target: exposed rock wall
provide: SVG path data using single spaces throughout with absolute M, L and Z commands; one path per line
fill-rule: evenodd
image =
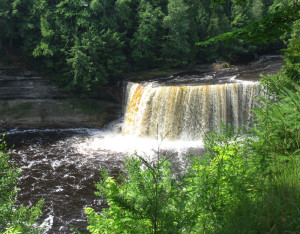
M 86 100 L 82 101 L 69 99 L 54 100 L 54 99 L 17 99 L 13 100 L 4 100 L 0 101 L 0 132 L 6 130 L 16 128 L 26 129 L 33 128 L 67 128 L 80 127 L 101 128 L 113 119 L 115 119 L 118 114 L 119 107 L 110 103 L 94 100 Z
M 12 66 L 4 65 L 0 63 L 0 100 L 28 99 L 42 99 L 65 98 L 66 94 L 60 90 L 54 85 L 52 84 L 50 80 L 44 77 L 39 76 L 37 73 L 20 68 L 16 66 Z
M 118 116 L 119 105 L 112 102 L 96 100 L 97 99 L 72 99 L 64 92 L 56 87 L 49 79 L 40 76 L 34 72 L 23 70 L 17 67 L 0 65 L 0 132 L 10 129 L 19 128 L 25 129 L 34 128 L 59 128 L 82 127 L 101 128 Z

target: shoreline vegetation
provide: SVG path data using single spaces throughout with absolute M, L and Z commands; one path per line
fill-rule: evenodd
M 1 41 L 0 48 L 19 42 L 24 50 L 35 56 L 41 56 L 40 61 L 50 70 L 54 72 L 63 71 L 65 80 L 56 81 L 71 90 L 86 95 L 92 93 L 92 88 L 107 83 L 107 78 L 121 73 L 120 64 L 138 64 L 142 67 L 151 62 L 163 62 L 178 66 L 188 61 L 195 47 L 192 38 L 196 42 L 205 40 L 204 45 L 220 43 L 229 39 L 235 42 L 228 47 L 221 46 L 196 49 L 202 56 L 210 54 L 217 57 L 232 50 L 242 51 L 241 41 L 246 34 L 247 41 L 255 41 L 247 45 L 245 54 L 250 53 L 252 46 L 257 43 L 279 39 L 277 29 L 287 48 L 283 51 L 286 64 L 279 73 L 262 77 L 260 81 L 265 88 L 265 97 L 260 99 L 261 105 L 252 112 L 255 120 L 254 128 L 249 128 L 249 137 L 239 142 L 237 131 L 226 125 L 220 133 L 212 132 L 205 138 L 206 154 L 202 157 L 188 156 L 187 170 L 184 174 L 175 176 L 167 159 L 158 153 L 158 160 L 150 162 L 136 155 L 127 159 L 125 166 L 126 171 L 117 178 L 110 176 L 108 170 L 102 169 L 101 173 L 102 179 L 96 184 L 97 194 L 110 205 L 99 214 L 91 208 L 86 208 L 85 212 L 88 218 L 88 230 L 92 233 L 282 233 L 300 233 L 300 66 L 300 34 L 299 5 L 298 1 L 282 0 L 268 2 L 267 6 L 260 0 L 253 1 L 241 0 L 232 1 L 214 0 L 217 5 L 211 6 L 211 1 L 204 1 L 208 7 L 197 7 L 203 11 L 192 11 L 200 1 L 171 0 L 167 1 L 105 1 L 106 5 L 97 0 L 88 2 L 67 0 L 54 2 L 53 6 L 45 0 L 37 1 L 25 1 L 2 1 L 0 24 L 5 36 Z M 15 206 L 16 183 L 19 172 L 9 160 L 10 153 L 5 148 L 5 143 L 1 142 L 0 157 L 1 192 L 0 215 L 0 232 L 13 233 L 40 232 L 35 225 L 41 212 L 42 201 L 31 208 Z M 200 38 L 193 34 L 192 20 L 187 17 L 196 14 L 199 18 L 197 26 L 204 37 Z M 130 59 L 122 54 L 123 44 L 132 49 L 125 52 L 130 55 Z M 212 37 L 224 32 L 219 28 L 225 28 L 230 32 L 233 28 L 241 28 L 214 38 Z M 115 26 L 119 19 L 122 24 L 120 33 Z M 17 25 L 16 30 L 11 31 L 11 24 Z M 98 21 L 92 20 L 99 15 L 103 17 Z M 123 17 L 110 20 L 111 15 Z M 269 28 L 267 24 L 271 19 L 273 27 Z M 36 38 L 34 33 L 40 30 L 41 34 Z M 255 21 L 246 26 L 249 19 Z M 265 38 L 264 30 L 270 30 Z M 207 29 L 211 33 L 205 35 Z M 162 31 L 157 28 L 162 26 Z
M 205 139 L 206 154 L 201 157 L 191 157 L 190 162 L 187 166 L 187 172 L 181 176 L 175 178 L 171 171 L 171 164 L 164 158 L 160 158 L 155 162 L 149 162 L 137 156 L 128 159 L 126 166 L 126 177 L 116 178 L 110 177 L 107 171 L 103 170 L 102 175 L 103 179 L 96 185 L 97 190 L 96 194 L 108 202 L 110 208 L 104 209 L 99 215 L 91 208 L 85 208 L 89 223 L 88 230 L 93 233 L 143 232 L 150 233 L 262 233 L 281 233 L 285 232 L 298 233 L 300 229 L 300 192 L 300 173 L 299 169 L 300 155 L 300 72 L 299 39 L 300 33 L 299 4 L 291 1 L 287 7 L 296 10 L 288 13 L 295 17 L 285 29 L 287 33 L 292 28 L 291 38 L 287 42 L 285 53 L 286 64 L 278 74 L 263 76 L 260 82 L 265 88 L 265 97 L 260 99 L 261 105 L 254 109 L 253 114 L 255 123 L 253 128 L 249 128 L 250 139 L 246 137 L 243 141 L 237 141 L 236 131 L 227 126 L 219 133 L 212 132 Z M 257 28 L 251 26 L 261 23 L 263 28 L 267 20 L 286 14 L 285 8 L 277 8 L 277 15 L 266 16 L 263 20 L 255 22 L 241 31 L 249 34 L 251 40 L 265 40 L 264 34 L 256 33 Z M 239 39 L 239 30 L 236 31 L 210 39 L 207 44 L 220 40 Z M 268 40 L 272 40 L 279 35 L 272 33 L 272 28 Z M 247 1 L 240 1 L 241 6 Z

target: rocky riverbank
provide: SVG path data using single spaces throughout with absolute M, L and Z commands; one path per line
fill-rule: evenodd
M 5 65 L 0 63 L 0 132 L 16 128 L 24 129 L 35 128 L 61 128 L 80 127 L 101 128 L 118 116 L 120 108 L 120 102 L 116 101 L 104 101 L 97 99 L 76 99 L 72 98 L 64 91 L 60 89 L 52 83 L 50 79 L 41 76 L 35 72 L 27 70 L 19 66 L 11 65 Z M 119 93 L 120 89 L 115 91 Z M 121 97 L 123 95 L 117 94 Z

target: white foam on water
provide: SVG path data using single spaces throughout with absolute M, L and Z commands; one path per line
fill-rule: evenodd
M 169 151 L 176 152 L 180 154 L 184 154 L 189 152 L 189 149 L 203 148 L 203 140 L 191 141 L 175 140 L 171 141 L 166 139 L 156 139 L 145 137 L 132 136 L 128 135 L 125 136 L 120 133 L 118 134 L 106 131 L 98 131 L 92 133 L 90 137 L 86 138 L 85 140 L 80 143 L 73 146 L 77 151 L 77 153 L 88 156 L 93 155 L 98 152 L 105 151 L 113 152 L 118 153 L 122 153 L 124 157 L 131 155 L 136 153 L 137 155 L 144 156 L 154 157 L 158 151 Z
M 53 215 L 49 215 L 43 222 L 40 226 L 40 227 L 44 227 L 43 232 L 43 233 L 47 233 L 52 227 L 53 225 L 54 216 Z

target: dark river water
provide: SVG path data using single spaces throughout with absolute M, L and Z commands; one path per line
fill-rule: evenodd
M 141 139 L 133 137 L 127 137 L 123 136 L 119 133 L 104 131 L 93 129 L 48 129 L 44 130 L 39 130 L 11 131 L 6 134 L 6 140 L 9 146 L 12 147 L 12 158 L 23 170 L 19 180 L 19 184 L 20 190 L 17 198 L 19 202 L 25 205 L 30 205 L 35 204 L 38 200 L 43 198 L 46 201 L 43 209 L 44 214 L 41 219 L 40 224 L 45 226 L 44 233 L 68 233 L 72 232 L 71 225 L 82 231 L 86 231 L 87 222 L 84 212 L 84 207 L 92 207 L 99 212 L 106 204 L 94 195 L 95 188 L 94 183 L 100 179 L 99 170 L 102 167 L 106 167 L 111 171 L 112 175 L 116 175 L 120 173 L 125 157 L 136 152 L 150 160 L 156 157 L 156 153 L 157 149 L 166 150 L 172 155 L 171 161 L 175 164 L 176 171 L 181 171 L 180 156 L 188 151 L 198 153 L 202 147 L 202 141 L 186 142 L 161 142 L 155 139 Z M 181 155 L 175 152 L 181 152 Z
M 184 155 L 189 152 L 199 154 L 203 151 L 203 141 L 169 141 L 162 139 L 152 139 L 124 136 L 118 131 L 108 131 L 96 129 L 78 129 L 71 129 L 15 130 L 6 133 L 6 141 L 12 149 L 12 158 L 23 170 L 19 180 L 20 191 L 17 198 L 19 202 L 25 205 L 32 205 L 41 199 L 45 200 L 42 217 L 39 224 L 45 226 L 44 233 L 72 233 L 71 225 L 82 231 L 86 231 L 87 222 L 84 212 L 84 207 L 92 207 L 99 212 L 106 204 L 94 195 L 95 188 L 94 184 L 100 179 L 99 169 L 106 166 L 114 176 L 122 172 L 122 167 L 125 157 L 135 152 L 149 160 L 155 160 L 157 156 L 157 151 L 167 151 L 168 155 L 172 155 L 171 160 L 173 162 L 175 171 L 182 171 Z M 182 77 L 171 77 L 162 81 L 167 85 L 190 83 L 220 83 L 232 80 L 256 80 L 260 73 L 273 73 L 278 71 L 282 64 L 282 60 L 277 56 L 269 56 L 247 66 L 238 66 L 216 73 L 197 75 L 190 75 Z
M 117 157 L 106 153 L 105 158 L 101 157 L 102 151 L 97 155 L 84 156 L 80 154 L 75 146 L 85 140 L 88 135 L 88 131 L 83 129 L 70 129 L 68 130 L 47 130 L 41 131 L 33 130 L 8 133 L 6 139 L 9 145 L 15 144 L 12 153 L 12 157 L 23 170 L 19 182 L 19 186 L 21 189 L 18 194 L 18 200 L 25 205 L 35 204 L 41 198 L 45 199 L 45 205 L 43 211 L 42 221 L 45 226 L 45 232 L 50 233 L 67 233 L 71 231 L 70 226 L 72 225 L 82 230 L 86 228 L 86 221 L 83 209 L 86 205 L 96 208 L 101 206 L 101 203 L 94 194 L 94 182 L 99 179 L 99 168 L 102 166 L 108 166 L 109 168 L 120 167 L 120 162 Z

